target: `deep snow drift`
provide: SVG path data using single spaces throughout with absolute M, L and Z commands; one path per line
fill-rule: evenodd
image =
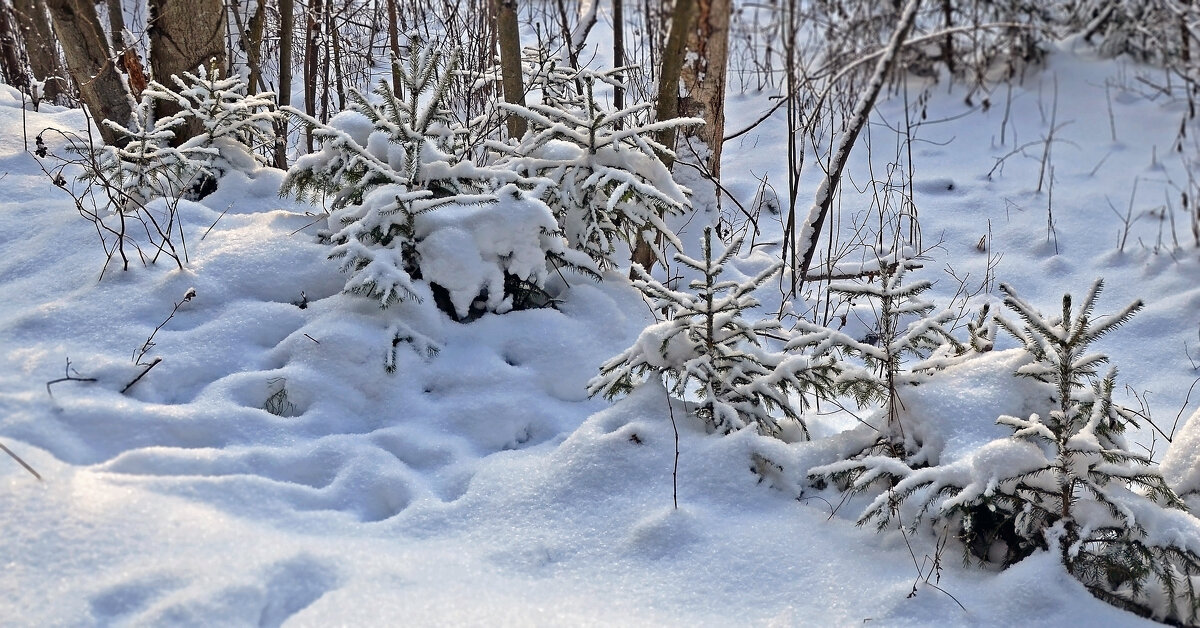
M 81 128 L 82 114 L 48 107 L 22 116 L 20 96 L 4 87 L 0 99 L 0 439 L 43 475 L 40 483 L 7 456 L 0 458 L 0 623 L 8 625 L 363 625 L 1047 625 L 1137 625 L 1145 621 L 1095 600 L 1047 554 L 1037 554 L 1001 574 L 961 564 L 959 548 L 949 544 L 935 588 L 924 583 L 938 539 L 854 527 L 864 499 L 837 505 L 835 493 L 797 496 L 749 471 L 750 452 L 768 448 L 793 479 L 832 454 L 821 439 L 855 423 L 843 414 L 810 418 L 816 442 L 788 445 L 745 432 L 713 437 L 653 385 L 614 405 L 587 396 L 586 384 L 603 361 L 627 347 L 653 315 L 618 271 L 598 283 L 571 279 L 559 308 L 516 312 L 463 324 L 399 305 L 404 322 L 439 344 L 436 355 L 401 347 L 394 375 L 384 371 L 390 322 L 370 300 L 339 294 L 345 279 L 312 234 L 320 209 L 277 197 L 282 173 L 266 169 L 227 178 L 205 202 L 180 204 L 190 263 L 112 268 L 97 282 L 104 257 L 93 231 L 25 150 L 22 129 Z M 1100 344 L 1166 429 L 1200 402 L 1188 389 L 1200 374 L 1200 256 L 1176 200 L 1195 152 L 1171 152 L 1182 110 L 1141 91 L 1134 66 L 1058 53 L 1044 70 L 1014 89 L 1008 116 L 1001 87 L 989 108 L 934 124 L 967 111 L 961 96 L 938 86 L 914 148 L 916 205 L 928 250 L 922 276 L 938 281 L 930 297 L 946 307 L 958 286 L 946 269 L 978 286 L 990 261 L 975 245 L 988 236 L 995 274 L 1045 311 L 1101 275 L 1108 282 L 1101 313 L 1143 297 L 1146 309 Z M 1007 432 L 995 417 L 1026 411 L 1021 387 L 1009 376 L 1013 354 L 1000 350 L 923 388 L 913 407 L 944 427 L 944 457 L 953 458 Z M 725 186 L 747 202 L 763 173 L 783 181 L 783 122 L 772 120 L 725 147 Z M 1175 451 L 1147 428 L 1136 439 L 1168 462 L 1167 477 L 1197 485 L 1200 418 L 1179 429 Z M 1052 158 L 1053 196 L 1037 192 L 1041 145 L 994 165 L 1017 146 L 1048 135 L 1056 83 L 1058 128 Z M 903 103 L 896 96 L 879 107 L 869 140 L 878 166 L 894 159 L 896 139 L 884 124 L 901 118 Z M 732 266 L 751 277 L 777 249 L 779 222 L 764 212 L 759 246 Z M 866 212 L 867 150 L 858 151 L 843 193 L 843 214 Z M 131 358 L 191 287 L 197 292 L 155 336 L 147 357 L 163 360 L 125 394 L 118 392 L 143 370 Z M 731 96 L 729 129 L 738 129 L 766 107 L 766 96 Z M 679 230 L 691 247 L 715 211 L 701 191 L 697 216 Z M 679 510 L 672 508 L 673 413 L 680 427 Z M 1118 248 L 1131 193 L 1134 218 L 1122 253 Z M 60 381 L 69 359 L 72 375 L 97 382 Z

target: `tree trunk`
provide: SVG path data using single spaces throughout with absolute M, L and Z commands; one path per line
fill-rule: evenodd
M 516 0 L 495 0 L 496 26 L 500 49 L 503 92 L 505 101 L 514 105 L 525 106 L 524 84 L 521 68 L 521 47 Z M 525 134 L 527 127 L 526 121 L 523 117 L 509 114 L 506 121 L 510 138 L 518 139 Z
M 308 116 L 314 118 L 316 117 L 316 106 L 318 59 L 318 41 L 320 37 L 321 22 L 319 18 L 321 11 L 321 0 L 314 0 L 308 9 L 306 17 L 307 30 L 305 46 L 304 67 L 304 82 L 305 110 Z M 314 140 L 311 127 L 306 132 L 306 142 L 307 152 L 312 153 L 314 146 Z
M 93 117 L 104 142 L 113 145 L 123 145 L 127 140 L 106 127 L 102 122 L 109 120 L 121 126 L 128 126 L 132 113 L 127 86 L 122 76 L 116 69 L 94 4 L 89 0 L 45 0 L 52 19 L 58 42 L 62 47 L 71 76 L 79 88 L 81 98 Z
M 327 123 L 330 117 L 329 107 L 331 100 L 330 94 L 331 82 L 330 78 L 331 60 L 331 47 L 336 48 L 336 35 L 332 28 L 332 21 L 328 18 L 334 9 L 332 5 L 333 0 L 326 0 L 320 17 L 324 21 L 321 30 L 324 37 L 324 52 L 319 56 L 320 64 L 321 78 L 320 82 L 322 89 L 319 99 L 320 107 L 320 118 L 321 123 Z
M 108 10 L 108 14 L 110 31 L 110 41 L 114 50 L 119 51 L 123 50 L 125 46 L 123 35 L 125 28 L 123 9 L 121 0 L 106 0 L 106 5 Z
M 266 12 L 266 0 L 257 0 L 254 14 L 252 15 L 249 26 L 249 40 L 247 55 L 249 68 L 248 87 L 248 94 L 254 94 L 263 88 L 261 74 L 262 76 L 262 44 L 265 32 Z
M 226 20 L 222 0 L 149 0 L 150 17 L 148 29 L 150 44 L 150 61 L 153 79 L 160 83 L 174 87 L 171 75 L 181 76 L 185 71 L 194 73 L 202 66 L 208 71 L 223 71 L 226 66 L 225 28 Z M 200 120 L 191 120 L 187 126 L 179 130 L 174 141 L 176 145 L 203 132 Z M 180 107 L 173 102 L 157 101 L 155 105 L 156 118 L 162 118 L 181 111 Z
M 262 42 L 265 30 L 266 8 L 266 0 L 254 0 L 254 10 L 250 17 L 248 25 L 244 24 L 241 16 L 235 7 L 232 11 L 238 31 L 240 45 L 245 52 L 248 75 L 247 93 L 253 95 L 266 88 L 262 80 Z
M 949 75 L 953 77 L 957 69 L 955 55 L 953 34 L 947 33 L 943 38 L 941 45 L 941 52 L 942 60 L 945 64 Z M 941 7 L 943 15 L 943 28 L 947 30 L 951 29 L 954 24 L 954 8 L 952 0 L 942 0 Z
M 662 54 L 662 65 L 659 76 L 656 112 L 656 121 L 663 121 L 679 117 L 680 113 L 679 100 L 679 87 L 684 61 L 686 41 L 694 26 L 697 10 L 697 0 L 676 0 L 672 21 L 666 44 Z M 673 149 L 675 145 L 675 129 L 671 128 L 662 132 L 658 139 L 666 148 Z M 669 169 L 673 164 L 674 158 L 669 155 L 661 155 L 662 160 Z
M 721 152 L 724 132 L 724 106 L 727 66 L 730 19 L 732 9 L 730 0 L 697 0 L 697 13 L 695 27 L 691 31 L 688 39 L 687 50 L 680 76 L 684 94 L 680 103 L 680 115 L 705 119 L 705 125 L 691 129 L 686 133 L 703 141 L 710 151 L 706 166 L 714 177 L 719 177 Z
M 277 98 L 279 106 L 287 106 L 291 105 L 292 79 L 292 58 L 293 38 L 294 0 L 279 0 L 278 7 L 280 19 L 279 70 L 279 84 Z M 278 120 L 275 156 L 275 167 L 286 170 L 287 164 L 288 130 L 287 119 L 284 115 Z
M 623 6 L 624 0 L 612 0 L 613 38 L 613 52 L 614 66 L 618 68 L 625 66 L 624 45 L 624 10 Z M 625 90 L 623 82 L 626 75 L 622 72 L 615 77 L 620 84 L 614 87 L 613 103 L 615 110 L 620 111 L 625 108 Z M 616 129 L 621 129 L 623 120 L 618 119 L 616 125 Z
M 21 51 L 21 39 L 12 9 L 7 4 L 0 4 L 0 71 L 3 75 L 4 82 L 24 92 L 28 92 L 29 78 L 26 69 L 26 64 Z
M 329 34 L 332 53 L 330 57 L 327 53 L 327 61 L 331 61 L 334 77 L 334 83 L 338 100 L 338 112 L 346 109 L 346 82 L 343 70 L 343 48 L 340 35 L 332 11 L 327 11 L 327 19 L 326 30 Z M 326 75 L 328 81 L 328 71 Z
M 396 93 L 399 97 L 401 86 L 401 80 L 400 71 L 397 65 L 400 58 L 399 31 L 398 19 L 397 0 L 387 0 L 387 6 L 388 20 L 387 33 L 390 52 L 390 63 L 392 83 L 393 90 L 396 90 Z
M 657 121 L 663 121 L 679 117 L 679 85 L 684 59 L 684 45 L 695 21 L 696 9 L 696 0 L 676 0 L 671 26 L 666 45 L 661 56 L 663 65 L 660 70 L 656 111 L 655 116 Z M 648 273 L 658 259 L 652 246 L 645 241 L 646 230 L 643 229 L 635 246 L 631 261 L 641 265 Z M 658 141 L 669 149 L 673 149 L 675 144 L 675 129 L 671 128 L 661 132 Z M 674 160 L 673 156 L 665 153 L 659 156 L 668 169 L 672 167 Z
M 25 42 L 26 52 L 34 79 L 44 84 L 39 99 L 60 103 L 60 95 L 65 92 L 67 71 L 62 67 L 55 44 L 55 40 L 45 5 L 33 0 L 13 0 L 14 14 Z

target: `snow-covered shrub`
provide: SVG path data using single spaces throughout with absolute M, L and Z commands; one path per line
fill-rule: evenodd
M 74 144 L 71 150 L 84 157 L 85 168 L 80 178 L 104 188 L 113 210 L 136 211 L 152 199 L 178 197 L 200 172 L 200 166 L 184 151 L 171 145 L 177 128 L 184 122 L 182 118 L 170 118 L 155 124 L 153 113 L 153 99 L 144 93 L 141 102 L 134 109 L 130 127 L 126 128 L 104 121 L 127 141 L 123 146 L 94 146 L 82 142 Z
M 250 171 L 263 162 L 256 151 L 273 143 L 274 104 L 272 94 L 248 95 L 245 82 L 240 77 L 220 78 L 219 73 L 201 68 L 195 73 L 173 78 L 178 89 L 170 89 L 152 82 L 134 108 L 129 128 L 103 121 L 122 140 L 114 145 L 101 145 L 75 134 L 58 132 L 67 142 L 66 157 L 50 153 L 42 135 L 37 136 L 37 157 L 58 160 L 58 166 L 45 168 L 57 185 L 72 195 L 79 213 L 94 223 L 109 262 L 118 256 L 127 270 L 132 249 L 145 264 L 154 262 L 164 253 L 181 267 L 186 255 L 180 255 L 173 242 L 177 228 L 176 209 L 181 198 L 198 199 L 214 191 L 218 179 L 231 170 Z M 154 103 L 167 99 L 183 108 L 178 113 L 155 120 Z M 72 184 L 61 175 L 68 165 L 81 167 L 82 172 Z M 178 143 L 177 139 L 185 127 L 199 128 L 200 134 Z M 148 242 L 139 245 L 135 232 L 144 232 Z M 149 201 L 162 198 L 162 207 L 148 207 Z
M 704 260 L 698 260 L 676 253 L 675 260 L 703 274 L 689 286 L 693 292 L 673 291 L 635 266 L 642 278 L 633 283 L 650 301 L 654 310 L 666 310 L 666 319 L 643 330 L 634 345 L 601 366 L 601 373 L 588 384 L 589 392 L 611 398 L 628 394 L 651 378 L 664 379 L 671 393 L 682 399 L 694 393 L 703 400 L 696 412 L 712 430 L 724 434 L 753 424 L 764 435 L 781 436 L 785 427 L 777 413 L 800 428 L 802 438 L 808 438 L 808 429 L 798 410 L 802 410 L 806 394 L 830 395 L 833 389 L 837 366 L 830 352 L 832 346 L 829 333 L 799 333 L 788 340 L 784 351 L 772 351 L 763 346 L 762 334 L 782 334 L 778 320 L 747 321 L 744 313 L 760 304 L 750 293 L 780 271 L 781 264 L 773 265 L 747 281 L 720 280 L 726 265 L 740 249 L 741 240 L 734 241 L 722 254 L 714 251 L 711 228 L 705 228 L 703 239 Z M 800 408 L 793 407 L 792 394 Z
M 1096 281 L 1076 311 L 1069 293 L 1063 300 L 1061 317 L 1045 317 L 1004 285 L 1005 305 L 1019 316 L 1019 323 L 1000 318 L 1000 325 L 1019 340 L 1030 359 L 1015 374 L 1032 380 L 1044 389 L 1048 407 L 1026 418 L 1002 415 L 996 423 L 1013 428 L 1012 437 L 988 443 L 970 455 L 946 465 L 910 470 L 894 464 L 890 471 L 900 481 L 868 506 L 858 523 L 876 522 L 882 530 L 898 515 L 907 511 L 911 528 L 928 519 L 948 525 L 977 558 L 1009 565 L 1039 549 L 1060 552 L 1064 567 L 1100 599 L 1161 619 L 1195 623 L 1200 602 L 1195 586 L 1200 573 L 1200 525 L 1146 457 L 1129 449 L 1121 433 L 1135 424 L 1135 413 L 1113 402 L 1115 368 L 1102 377 L 1097 370 L 1108 358 L 1090 350 L 1090 344 L 1128 320 L 1143 305 L 1138 301 L 1113 314 L 1096 318 L 1091 315 L 1103 283 Z
M 687 191 L 676 183 L 660 156 L 674 154 L 654 138 L 664 130 L 703 122 L 698 119 L 675 119 L 657 122 L 644 121 L 653 105 L 643 102 L 618 111 L 608 109 L 595 95 L 596 83 L 615 85 L 612 73 L 570 68 L 556 61 L 526 61 L 530 83 L 541 87 L 543 102 L 524 107 L 500 102 L 502 110 L 528 120 L 529 131 L 514 144 L 489 143 L 489 147 L 503 155 L 498 165 L 519 174 L 523 184 L 552 208 L 571 246 L 587 254 L 600 267 L 613 267 L 623 263 L 617 246 L 624 241 L 633 250 L 639 237 L 645 237 L 661 255 L 662 242 L 679 245 L 662 216 L 683 212 L 688 206 Z
M 403 83 L 399 87 L 382 78 L 370 96 L 352 89 L 349 95 L 349 108 L 332 117 L 327 125 L 294 108 L 284 106 L 283 111 L 308 128 L 321 144 L 320 150 L 302 157 L 290 168 L 281 192 L 312 200 L 324 194 L 334 210 L 363 203 L 369 193 L 383 186 L 397 186 L 398 202 L 409 206 L 421 200 L 430 208 L 452 196 L 484 192 L 493 174 L 464 159 L 461 141 L 467 130 L 455 127 L 453 116 L 444 104 L 458 61 L 457 50 L 447 55 L 414 39 L 407 65 L 394 60 L 395 71 Z
M 413 223 L 416 254 L 424 280 L 445 290 L 455 315 L 465 319 L 473 309 L 501 312 L 545 305 L 551 297 L 542 290 L 555 267 L 588 272 L 589 261 L 568 247 L 548 206 L 510 183 L 495 192 L 494 200 L 483 203 L 464 203 L 456 201 L 415 217 Z
M 269 163 L 266 153 L 274 148 L 275 124 L 279 116 L 275 106 L 275 96 L 272 92 L 248 93 L 248 83 L 239 75 L 222 77 L 220 68 L 200 66 L 196 73 L 184 72 L 182 76 L 171 76 L 174 87 L 152 81 L 143 95 L 157 100 L 170 101 L 181 107 L 181 111 L 160 121 L 158 126 L 179 119 L 192 126 L 197 133 L 180 144 L 180 150 L 202 166 L 205 173 L 217 178 L 230 171 L 248 171 Z
M 403 84 L 399 94 L 387 80 L 381 80 L 372 97 L 353 91 L 350 107 L 324 124 L 291 107 L 284 110 L 310 128 L 323 145 L 319 151 L 300 158 L 285 177 L 281 192 L 309 198 L 328 193 L 332 211 L 329 217 L 331 258 L 341 258 L 342 270 L 350 275 L 344 290 L 374 298 L 384 308 L 398 301 L 419 300 L 414 281 L 428 281 L 441 308 L 460 320 L 485 310 L 498 312 L 545 303 L 548 297 L 542 290 L 552 266 L 589 272 L 590 261 L 566 247 L 554 215 L 544 203 L 504 180 L 515 178 L 501 169 L 480 167 L 469 161 L 463 140 L 467 130 L 457 127 L 443 102 L 454 74 L 457 54 L 446 56 L 414 39 L 408 65 L 395 64 Z
M 250 171 L 267 162 L 260 151 L 273 145 L 275 120 L 274 95 L 270 93 L 248 95 L 246 82 L 239 76 L 221 78 L 218 69 L 205 69 L 202 65 L 196 72 L 170 77 L 177 86 L 173 89 L 152 81 L 135 109 L 131 127 L 127 129 L 108 120 L 103 122 L 128 142 L 121 146 L 79 146 L 78 150 L 94 151 L 96 167 L 85 171 L 85 177 L 115 191 L 123 209 L 135 208 L 156 197 L 174 198 L 184 195 L 199 198 L 214 190 L 216 181 L 228 171 Z M 169 101 L 178 105 L 182 111 L 161 119 L 154 119 L 153 109 L 156 101 Z M 190 125 L 203 131 L 181 143 L 175 141 L 181 130 Z

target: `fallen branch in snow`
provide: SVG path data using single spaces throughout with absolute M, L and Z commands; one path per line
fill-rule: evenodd
M 143 371 L 123 388 L 120 392 L 123 394 L 139 381 L 155 366 L 162 361 L 162 357 L 156 357 L 152 362 L 146 365 Z
M 16 454 L 0 442 L 0 450 L 2 450 L 6 453 L 36 478 L 40 481 L 44 480 L 34 469 Z
M 72 370 L 69 358 L 67 357 L 64 377 L 52 380 L 46 382 L 46 388 L 49 396 L 53 398 L 51 387 L 52 384 L 68 381 L 91 382 L 96 382 L 97 378 L 91 378 L 77 377 L 78 373 L 76 370 L 76 376 L 71 375 Z

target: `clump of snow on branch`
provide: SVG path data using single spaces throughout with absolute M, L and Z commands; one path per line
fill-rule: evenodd
M 551 207 L 571 246 L 584 252 L 600 267 L 617 267 L 642 236 L 663 256 L 662 247 L 669 244 L 681 249 L 663 215 L 681 213 L 688 208 L 687 191 L 676 183 L 661 158 L 674 153 L 654 138 L 664 130 L 704 123 L 698 119 L 683 118 L 652 122 L 647 121 L 652 103 L 639 103 L 618 111 L 606 108 L 594 93 L 599 84 L 617 85 L 614 69 L 606 72 L 572 68 L 535 50 L 527 53 L 524 65 L 530 84 L 541 88 L 542 102 L 524 106 L 500 103 L 502 111 L 528 120 L 529 132 L 513 143 L 490 142 L 488 146 L 502 156 L 498 164 L 520 175 L 524 185 Z

